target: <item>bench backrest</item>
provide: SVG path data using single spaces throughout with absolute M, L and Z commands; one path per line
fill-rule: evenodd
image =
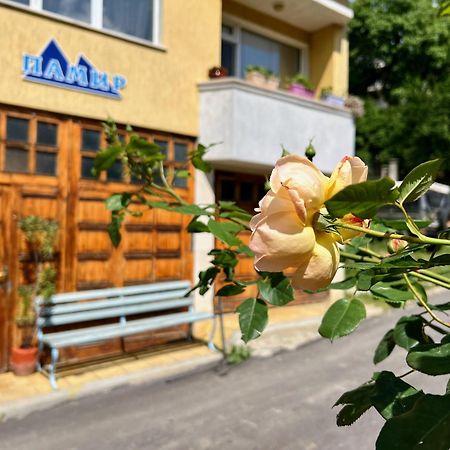
M 126 320 L 126 316 L 157 311 L 175 309 L 185 307 L 192 307 L 193 300 L 192 296 L 184 297 L 191 287 L 189 281 L 171 281 L 150 284 L 124 287 L 56 294 L 46 301 L 41 298 L 37 298 L 38 316 L 38 328 L 49 327 L 118 317 L 122 320 Z

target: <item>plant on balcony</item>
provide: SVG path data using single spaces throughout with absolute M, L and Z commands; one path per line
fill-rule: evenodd
M 266 88 L 273 90 L 277 90 L 279 88 L 280 80 L 278 76 L 272 71 L 267 69 L 266 74 Z
M 20 301 L 20 308 L 15 320 L 16 324 L 21 332 L 21 342 L 19 347 L 13 347 L 10 362 L 11 368 L 16 375 L 27 375 L 34 372 L 37 364 L 38 350 L 35 344 L 36 322 L 37 316 L 34 302 L 39 295 L 48 300 L 55 291 L 56 270 L 53 263 L 58 227 L 58 223 L 35 216 L 29 216 L 19 220 L 19 228 L 23 233 L 28 252 L 31 257 L 31 266 L 24 271 L 24 276 L 27 283 L 18 287 L 18 297 Z
M 289 92 L 293 93 L 293 94 L 308 98 L 314 98 L 314 85 L 302 74 L 295 74 L 292 78 L 288 79 L 288 88 Z
M 260 87 L 267 87 L 267 83 L 268 71 L 265 67 L 257 65 L 248 65 L 246 68 L 245 77 L 246 81 L 251 83 Z
M 344 107 L 345 105 L 345 98 L 338 96 L 334 94 L 331 87 L 323 87 L 321 91 L 321 97 L 320 95 L 321 100 L 331 105 L 340 107 Z

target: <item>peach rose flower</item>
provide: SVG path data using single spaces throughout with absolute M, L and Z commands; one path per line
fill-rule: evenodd
M 278 160 L 270 178 L 270 189 L 259 204 L 258 214 L 253 217 L 250 223 L 252 232 L 250 247 L 255 254 L 255 268 L 260 271 L 280 272 L 286 269 L 295 268 L 296 270 L 292 278 L 292 284 L 295 288 L 315 290 L 327 286 L 335 275 L 339 261 L 339 253 L 335 234 L 320 231 L 316 225 L 319 211 L 324 208 L 324 202 L 348 185 L 365 181 L 367 177 L 367 167 L 358 157 L 346 157 L 342 159 L 330 177 L 325 176 L 314 164 L 304 157 L 296 155 L 288 155 Z M 360 219 L 350 215 L 344 219 L 354 222 Z

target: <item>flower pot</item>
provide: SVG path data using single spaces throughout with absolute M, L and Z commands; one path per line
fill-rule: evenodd
M 22 376 L 30 375 L 32 373 L 36 370 L 38 354 L 38 348 L 36 347 L 20 348 L 16 347 L 12 349 L 10 360 L 10 367 L 15 375 Z
M 262 73 L 255 71 L 249 71 L 251 72 L 246 72 L 245 79 L 249 82 L 257 86 L 262 87 L 266 87 L 266 77 Z
M 321 97 L 321 101 L 322 99 L 324 102 L 334 106 L 340 107 L 344 107 L 345 105 L 345 100 L 343 97 L 335 96 L 337 95 L 333 95 L 329 94 L 331 95 L 326 95 Z
M 306 87 L 300 84 L 295 83 L 291 83 L 293 84 L 290 84 L 288 89 L 290 93 L 292 93 L 296 95 L 308 98 L 314 98 L 314 91 L 306 88 Z
M 266 88 L 273 90 L 277 90 L 279 87 L 279 78 L 275 77 L 270 77 L 266 79 Z

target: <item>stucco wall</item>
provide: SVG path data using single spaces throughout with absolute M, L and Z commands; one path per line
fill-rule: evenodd
M 0 83 L 0 103 L 22 106 L 104 120 L 108 116 L 119 122 L 189 135 L 198 135 L 198 102 L 197 83 L 207 79 L 207 69 L 220 62 L 221 0 L 202 1 L 200 8 L 197 0 L 169 1 L 163 2 L 162 43 L 166 50 L 159 50 L 29 12 L 0 4 L 0 60 L 2 64 L 2 73 Z M 99 70 L 125 75 L 129 81 L 123 92 L 123 100 L 119 101 L 96 96 L 23 81 L 21 71 L 23 53 L 38 54 L 52 37 L 56 39 L 71 62 L 75 62 L 79 53 L 83 53 Z

